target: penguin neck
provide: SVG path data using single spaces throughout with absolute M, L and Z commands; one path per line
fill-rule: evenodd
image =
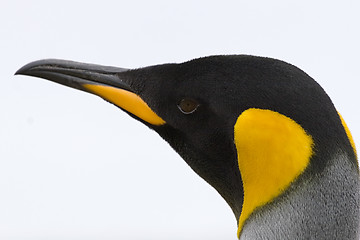
M 309 163 L 313 152 L 312 151 L 313 140 L 305 131 L 301 126 L 291 119 L 274 111 L 253 108 L 245 111 L 238 117 L 234 130 L 234 138 L 238 156 L 238 163 L 243 185 L 244 195 L 244 199 L 238 225 L 238 236 L 239 236 L 247 220 L 255 210 L 269 203 L 282 194 L 299 175 L 305 170 Z
M 235 146 L 232 141 L 228 139 L 228 135 L 224 134 L 224 138 L 220 138 L 218 134 L 217 142 L 221 142 L 223 144 L 217 144 L 213 149 L 215 151 L 210 153 L 198 148 L 199 144 L 191 143 L 188 139 L 184 138 L 182 134 L 171 127 L 167 125 L 165 125 L 156 129 L 157 133 L 167 141 L 172 147 L 184 160 L 191 168 L 196 173 L 218 192 L 230 207 L 234 214 L 238 222 L 241 211 L 243 199 L 243 186 L 238 166 Z
M 313 169 L 309 168 L 288 188 L 286 192 L 276 199 L 251 215 L 244 225 L 240 235 L 241 239 L 263 239 L 265 235 L 267 239 L 359 239 L 359 224 L 360 205 L 359 176 L 357 167 L 352 164 L 351 156 L 342 150 L 337 150 L 335 154 L 329 160 L 323 171 L 313 174 Z M 314 156 L 317 160 L 323 159 L 323 155 L 317 152 Z

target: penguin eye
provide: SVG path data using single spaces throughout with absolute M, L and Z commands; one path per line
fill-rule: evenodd
M 190 114 L 194 112 L 195 112 L 199 105 L 200 104 L 196 101 L 192 99 L 182 99 L 178 105 L 178 107 L 182 113 L 186 114 Z

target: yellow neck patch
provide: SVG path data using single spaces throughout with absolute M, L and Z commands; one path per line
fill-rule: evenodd
M 352 135 L 346 123 L 340 114 L 341 113 L 338 113 L 339 117 L 340 117 L 341 121 L 346 133 L 352 147 L 354 151 L 356 157 L 357 157 L 357 153 L 354 140 L 353 139 Z
M 234 138 L 238 154 L 238 163 L 243 183 L 244 195 L 244 200 L 241 214 L 239 219 L 238 238 L 245 222 L 255 209 L 268 203 L 281 194 L 305 169 L 308 165 L 312 154 L 313 139 L 305 131 L 301 126 L 291 119 L 274 111 L 253 108 L 245 111 L 238 117 L 234 130 Z
M 151 109 L 139 96 L 134 93 L 121 89 L 109 86 L 88 84 L 84 84 L 83 87 L 89 91 L 103 98 L 112 103 L 133 114 L 145 121 L 153 125 L 162 125 L 166 122 L 156 114 Z

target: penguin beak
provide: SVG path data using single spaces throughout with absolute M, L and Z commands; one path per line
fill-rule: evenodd
M 43 78 L 66 86 L 80 90 L 97 95 L 146 122 L 152 125 L 159 126 L 165 124 L 165 121 L 154 112 L 141 97 L 134 92 L 129 85 L 119 78 L 119 73 L 128 71 L 128 69 L 90 64 L 54 59 L 47 59 L 29 63 L 18 70 L 14 75 L 25 75 Z

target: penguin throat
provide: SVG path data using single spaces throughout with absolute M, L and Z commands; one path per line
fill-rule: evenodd
M 243 183 L 244 195 L 244 199 L 238 227 L 238 238 L 245 223 L 254 210 L 272 201 L 287 189 L 290 185 L 305 169 L 308 165 L 313 152 L 312 150 L 313 140 L 297 122 L 279 113 L 269 110 L 251 108 L 243 112 L 237 119 L 234 129 L 234 141 L 236 146 L 238 157 L 238 164 Z

